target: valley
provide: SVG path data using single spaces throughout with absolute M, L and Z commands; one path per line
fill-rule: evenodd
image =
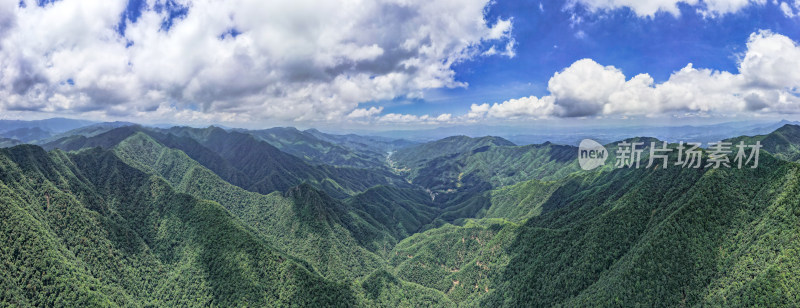
M 577 147 L 548 143 L 518 146 L 500 137 L 452 137 L 423 144 L 352 135 L 344 136 L 289 129 L 255 131 L 181 127 L 165 128 L 105 125 L 87 135 L 71 135 L 37 145 L 9 145 L 0 151 L 0 182 L 2 186 L 3 290 L 0 300 L 4 305 L 195 306 L 249 303 L 260 306 L 522 306 L 703 305 L 744 305 L 797 303 L 795 276 L 785 276 L 798 266 L 799 166 L 794 162 L 799 126 L 786 125 L 767 135 L 745 136 L 731 139 L 763 142 L 764 149 L 758 169 L 602 168 L 586 172 L 577 166 Z M 613 153 L 616 143 L 605 146 Z

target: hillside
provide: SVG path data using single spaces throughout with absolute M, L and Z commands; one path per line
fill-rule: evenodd
M 371 136 L 365 136 L 353 134 L 340 135 L 324 133 L 316 129 L 309 129 L 304 132 L 312 135 L 317 138 L 331 143 L 338 144 L 356 151 L 385 155 L 386 153 L 394 151 L 419 144 L 410 140 Z
M 216 173 L 226 181 L 250 191 L 266 194 L 275 191 L 284 191 L 294 186 L 307 182 L 337 198 L 345 198 L 374 186 L 393 184 L 403 186 L 408 186 L 401 178 L 385 170 L 361 169 L 329 166 L 325 165 L 313 166 L 294 156 L 283 152 L 271 145 L 248 134 L 227 131 L 214 127 L 204 129 L 182 128 L 178 127 L 166 130 L 166 134 L 136 126 L 125 126 L 92 137 L 76 136 L 67 137 L 42 146 L 47 149 L 59 149 L 70 151 L 93 147 L 111 148 L 137 132 L 142 132 L 174 148 L 179 149 Z
M 279 127 L 262 130 L 241 131 L 247 133 L 263 140 L 285 152 L 304 159 L 312 164 L 322 164 L 336 166 L 359 168 L 370 168 L 383 169 L 387 168 L 385 156 L 385 152 L 366 151 L 359 148 L 351 148 L 346 145 L 341 145 L 324 140 L 309 132 L 305 131 L 300 131 L 292 127 Z
M 485 137 L 475 138 L 464 136 L 453 136 L 439 140 L 418 145 L 404 148 L 398 150 L 392 154 L 391 159 L 396 163 L 399 168 L 409 168 L 414 169 L 420 167 L 426 162 L 433 160 L 440 157 L 444 157 L 477 151 L 482 151 L 490 147 L 499 146 L 515 146 L 511 142 L 502 138 L 489 136 Z
M 495 281 L 499 287 L 481 305 L 588 306 L 620 305 L 625 306 L 664 304 L 671 306 L 719 305 L 750 306 L 757 304 L 772 306 L 797 304 L 797 285 L 792 276 L 777 275 L 797 266 L 797 257 L 790 257 L 800 243 L 794 235 L 799 230 L 796 221 L 800 206 L 796 197 L 798 189 L 798 165 L 779 161 L 765 154 L 758 169 L 621 169 L 600 174 L 575 177 L 565 182 L 542 206 L 542 214 L 526 221 L 508 252 L 512 258 L 502 274 Z
M 141 131 L 129 137 L 113 148 L 114 153 L 127 163 L 149 173 L 158 175 L 168 180 L 178 191 L 187 193 L 199 198 L 218 202 L 240 220 L 255 229 L 271 244 L 305 260 L 327 277 L 339 279 L 363 277 L 384 266 L 384 262 L 375 253 L 387 254 L 379 250 L 392 246 L 399 240 L 418 230 L 422 224 L 429 222 L 435 209 L 430 208 L 423 197 L 414 195 L 415 191 L 404 191 L 386 187 L 373 189 L 354 197 L 347 203 L 332 198 L 308 185 L 295 186 L 284 193 L 277 192 L 266 195 L 248 191 L 230 184 L 179 150 L 166 147 Z M 377 202 L 377 197 L 386 200 L 393 197 L 403 197 L 398 199 L 406 208 L 391 203 Z M 407 228 L 396 229 L 404 221 L 409 221 Z
M 112 154 L 98 149 L 72 154 L 56 151 L 48 154 L 36 146 L 19 146 L 0 150 L 0 185 L 3 191 L 0 214 L 4 218 L 0 226 L 4 245 L 0 253 L 4 262 L 0 277 L 3 304 L 46 306 L 78 305 L 126 306 L 231 305 L 248 302 L 257 305 L 295 304 L 306 305 L 338 305 L 355 302 L 354 296 L 347 287 L 328 281 L 307 270 L 304 263 L 278 252 L 233 218 L 218 204 L 174 192 L 166 182 L 125 165 Z
M 452 154 L 419 160 L 417 166 L 403 172 L 413 184 L 389 174 L 382 183 L 357 172 L 375 175 L 384 171 L 313 165 L 247 133 L 226 131 L 218 128 L 153 130 L 140 127 L 117 128 L 92 137 L 75 136 L 47 146 L 73 150 L 69 153 L 26 145 L 0 150 L 0 183 L 5 197 L 3 236 L 17 248 L 1 251 L 8 275 L 2 276 L 4 303 L 47 305 L 69 304 L 134 306 L 227 305 L 246 303 L 274 307 L 295 299 L 299 306 L 455 306 L 468 307 L 521 306 L 790 306 L 798 304 L 796 275 L 800 208 L 800 165 L 785 160 L 798 143 L 793 132 L 797 127 L 786 126 L 768 135 L 737 138 L 750 143 L 757 139 L 765 145 L 757 169 L 611 168 L 617 142 L 607 145 L 611 161 L 592 171 L 580 171 L 575 160 L 577 148 L 549 143 L 523 146 L 505 145 L 500 139 L 456 137 L 448 141 Z M 254 178 L 280 182 L 285 189 L 260 192 L 252 186 Z M 657 139 L 638 137 L 625 140 L 648 143 Z M 70 285 L 81 289 L 69 293 Z
M 778 158 L 790 161 L 800 161 L 800 125 L 785 124 L 776 130 L 766 135 L 746 136 L 731 139 L 727 140 L 735 145 L 742 141 L 749 145 L 755 144 L 756 141 L 760 142 L 763 150 L 773 154 Z

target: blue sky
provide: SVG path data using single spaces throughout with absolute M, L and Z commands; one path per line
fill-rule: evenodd
M 557 1 L 426 0 L 272 0 L 0 0 L 0 73 L 0 118 L 29 119 L 57 116 L 103 120 L 200 125 L 215 124 L 244 127 L 289 126 L 393 129 L 453 125 L 486 125 L 542 123 L 565 124 L 593 121 L 608 123 L 725 121 L 770 118 L 800 118 L 800 0 L 579 0 Z
M 474 103 L 495 102 L 531 95 L 541 96 L 547 94 L 547 82 L 552 75 L 580 59 L 590 58 L 604 65 L 613 65 L 629 76 L 647 72 L 658 82 L 666 81 L 671 73 L 691 63 L 696 67 L 733 72 L 737 71 L 738 56 L 746 50 L 745 44 L 751 33 L 765 29 L 781 34 L 800 42 L 800 17 L 786 17 L 777 4 L 770 2 L 760 5 L 751 5 L 737 12 L 714 18 L 704 18 L 695 7 L 679 2 L 680 17 L 661 11 L 653 17 L 639 17 L 629 8 L 625 7 L 599 14 L 590 12 L 580 5 L 569 10 L 569 1 L 505 1 L 499 0 L 488 10 L 487 19 L 513 18 L 513 33 L 517 41 L 515 58 L 489 57 L 466 61 L 454 67 L 458 79 L 470 85 L 466 88 L 432 90 L 427 96 L 433 99 L 414 100 L 400 99 L 390 102 L 378 102 L 386 107 L 385 112 L 421 114 L 451 112 L 457 113 Z M 414 103 L 400 106 L 397 101 Z M 578 24 L 573 21 L 576 16 L 582 20 Z

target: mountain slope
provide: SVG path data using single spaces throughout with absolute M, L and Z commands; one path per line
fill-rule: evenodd
M 196 140 L 210 150 L 214 152 L 227 161 L 237 170 L 245 175 L 245 182 L 236 184 L 253 192 L 268 193 L 276 190 L 284 191 L 303 182 L 307 182 L 337 198 L 343 198 L 377 185 L 386 185 L 390 184 L 409 187 L 402 179 L 385 170 L 374 170 L 338 167 L 324 165 L 314 166 L 309 165 L 297 157 L 285 153 L 266 142 L 258 140 L 250 135 L 237 132 L 227 132 L 221 129 L 213 127 L 202 129 L 180 128 L 176 127 L 167 131 L 178 136 L 186 136 Z
M 775 275 L 783 270 L 791 272 L 800 263 L 794 252 L 800 244 L 795 234 L 800 231 L 797 221 L 800 205 L 796 196 L 800 186 L 796 176 L 800 171 L 797 164 L 778 161 L 764 153 L 758 169 L 623 169 L 591 175 L 573 177 L 556 190 L 542 206 L 542 214 L 529 219 L 521 228 L 518 237 L 508 250 L 512 260 L 496 281 L 498 287 L 481 305 L 587 306 L 684 305 L 732 305 L 736 306 L 797 304 L 795 277 Z
M 0 274 L 5 304 L 56 305 L 117 305 L 122 306 L 231 305 L 245 303 L 257 305 L 303 304 L 308 305 L 346 305 L 355 301 L 351 291 L 345 286 L 329 282 L 307 270 L 304 264 L 275 250 L 254 235 L 253 231 L 235 220 L 219 204 L 176 193 L 161 179 L 150 176 L 124 164 L 111 153 L 97 149 L 70 154 L 58 151 L 47 153 L 34 145 L 0 150 L 0 184 L 3 188 L 2 219 L 0 236 L 8 240 L 2 251 L 4 271 Z
M 366 153 L 373 155 L 377 154 L 382 156 L 390 152 L 418 144 L 412 141 L 401 139 L 396 139 L 374 136 L 365 136 L 353 134 L 340 135 L 324 133 L 313 128 L 303 131 L 321 140 L 340 145 L 355 151 Z
M 787 124 L 766 135 L 746 136 L 739 137 L 726 140 L 734 144 L 733 150 L 736 151 L 735 145 L 743 142 L 747 145 L 753 145 L 758 141 L 762 145 L 762 149 L 773 154 L 778 158 L 789 161 L 796 161 L 800 160 L 800 126 L 791 124 Z
M 91 147 L 111 148 L 137 132 L 145 133 L 163 144 L 181 150 L 231 183 L 248 190 L 265 194 L 275 191 L 284 191 L 305 181 L 337 198 L 344 198 L 377 185 L 395 184 L 405 188 L 410 186 L 399 177 L 385 170 L 373 170 L 350 168 L 338 168 L 325 165 L 313 166 L 296 157 L 283 152 L 267 143 L 247 134 L 235 132 L 230 132 L 214 127 L 203 129 L 196 129 L 184 127 L 175 127 L 161 133 L 137 126 L 128 126 L 115 129 L 92 137 L 78 136 L 66 137 L 42 146 L 47 149 L 57 148 L 68 151 Z
M 265 141 L 285 152 L 304 159 L 313 164 L 322 164 L 334 166 L 338 166 L 358 168 L 367 168 L 386 169 L 385 152 L 360 151 L 356 149 L 352 149 L 341 145 L 320 139 L 316 136 L 306 131 L 300 131 L 292 127 L 277 127 L 263 130 L 243 131 Z
M 235 216 L 258 231 L 264 238 L 277 247 L 309 262 L 324 275 L 335 279 L 354 278 L 367 275 L 384 264 L 381 259 L 366 249 L 355 239 L 356 225 L 366 227 L 374 238 L 388 237 L 376 227 L 351 216 L 348 209 L 337 200 L 333 200 L 308 185 L 304 185 L 290 189 L 285 196 L 277 192 L 267 195 L 247 191 L 226 182 L 179 150 L 167 148 L 143 133 L 137 133 L 119 143 L 114 149 L 115 153 L 129 164 L 147 172 L 164 177 L 178 190 L 200 198 L 219 202 Z
M 382 249 L 389 249 L 399 240 L 414 232 L 434 218 L 435 209 L 430 207 L 426 193 L 387 187 L 379 187 L 358 195 L 345 202 L 334 199 L 308 185 L 293 187 L 283 194 L 275 192 L 268 195 L 247 191 L 226 182 L 179 150 L 168 148 L 140 131 L 114 146 L 114 152 L 126 162 L 146 172 L 164 177 L 179 191 L 201 198 L 218 202 L 237 217 L 260 232 L 269 242 L 279 248 L 308 261 L 325 276 L 338 279 L 366 276 L 385 264 L 375 253 L 387 254 Z
M 398 150 L 392 154 L 391 159 L 398 164 L 399 168 L 409 168 L 414 169 L 421 166 L 426 162 L 441 157 L 471 152 L 476 150 L 481 151 L 487 148 L 495 146 L 515 146 L 511 142 L 502 138 L 489 136 L 485 137 L 475 138 L 464 136 L 454 136 L 439 140 L 418 145 L 404 148 Z

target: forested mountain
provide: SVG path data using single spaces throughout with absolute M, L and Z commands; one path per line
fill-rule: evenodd
M 744 136 L 727 140 L 733 144 L 737 144 L 742 141 L 746 144 L 754 144 L 757 140 L 762 145 L 762 149 L 774 154 L 778 158 L 791 161 L 796 161 L 800 160 L 800 126 L 791 124 L 787 124 L 766 135 Z
M 390 249 L 399 240 L 418 230 L 422 225 L 433 219 L 428 200 L 419 197 L 413 198 L 414 191 L 405 192 L 396 188 L 380 187 L 356 196 L 351 202 L 344 202 L 334 199 L 306 184 L 294 187 L 284 193 L 276 192 L 266 195 L 248 191 L 230 184 L 179 150 L 166 147 L 142 132 L 137 132 L 114 147 L 114 152 L 128 164 L 149 173 L 161 176 L 180 192 L 188 193 L 196 197 L 218 202 L 235 216 L 261 233 L 271 244 L 308 261 L 325 276 L 342 279 L 362 277 L 383 266 L 383 262 L 375 253 L 387 254 L 380 249 Z M 392 203 L 366 202 L 376 198 L 403 196 L 409 210 L 395 208 Z M 397 225 L 402 226 L 405 221 L 410 221 L 407 228 L 395 229 Z M 393 215 L 391 220 L 385 218 L 387 214 Z
M 568 179 L 542 206 L 543 214 L 525 222 L 509 252 L 511 261 L 497 281 L 498 289 L 482 304 L 493 305 L 586 306 L 687 305 L 777 306 L 798 304 L 796 276 L 778 273 L 791 273 L 798 261 L 794 252 L 800 243 L 794 235 L 798 232 L 797 216 L 800 212 L 796 164 L 776 160 L 765 154 L 757 169 L 619 169 L 611 172 Z
M 340 135 L 324 133 L 315 129 L 309 129 L 304 131 L 304 132 L 312 135 L 319 139 L 343 146 L 357 151 L 384 154 L 404 148 L 418 144 L 415 142 L 403 139 L 390 138 L 375 136 L 365 136 L 353 134 Z
M 346 286 L 326 280 L 307 269 L 303 261 L 296 260 L 272 248 L 247 227 L 235 219 L 217 203 L 174 192 L 168 183 L 124 164 L 111 152 L 95 149 L 71 155 L 57 150 L 46 154 L 40 147 L 26 145 L 0 150 L 0 185 L 2 189 L 2 239 L 3 243 L 1 280 L 3 305 L 68 306 L 129 306 L 232 305 L 246 303 L 257 305 L 279 304 L 338 305 L 355 302 L 354 296 Z
M 228 132 L 220 128 L 214 127 L 199 129 L 184 127 L 176 127 L 162 132 L 135 126 L 125 126 L 92 137 L 78 136 L 67 137 L 42 145 L 47 149 L 59 148 L 67 151 L 93 147 L 111 148 L 137 132 L 145 133 L 166 145 L 183 151 L 193 159 L 215 172 L 225 180 L 247 190 L 266 194 L 275 191 L 284 191 L 291 187 L 307 182 L 337 198 L 344 198 L 377 185 L 398 185 L 403 188 L 409 186 L 402 178 L 386 170 L 374 169 L 363 169 L 322 165 L 311 165 L 296 157 L 283 152 L 266 142 L 258 139 L 249 134 L 237 132 Z
M 66 136 L 42 146 L 20 145 L 0 150 L 0 189 L 3 241 L 0 303 L 21 305 L 200 306 L 378 306 L 382 307 L 455 306 L 470 307 L 531 306 L 790 306 L 799 304 L 796 276 L 800 207 L 800 165 L 792 161 L 800 142 L 800 126 L 785 125 L 771 134 L 730 139 L 764 145 L 757 168 L 644 168 L 612 168 L 618 141 L 606 146 L 610 156 L 604 167 L 585 172 L 577 166 L 577 148 L 549 143 L 517 146 L 499 137 L 454 137 L 419 145 L 392 145 L 392 140 L 280 128 L 261 131 L 228 131 L 217 127 L 156 129 L 138 126 L 119 127 L 96 134 Z M 331 150 L 361 158 L 393 152 L 387 165 L 358 168 L 332 166 L 316 159 Z M 644 143 L 644 161 L 651 137 L 625 139 Z M 304 159 L 288 153 L 290 148 L 309 154 Z
M 511 142 L 502 138 L 489 136 L 478 138 L 473 138 L 465 136 L 454 136 L 439 140 L 397 150 L 390 158 L 401 168 L 416 168 L 422 166 L 427 162 L 441 157 L 445 157 L 453 155 L 459 155 L 475 151 L 479 152 L 494 146 L 515 146 Z
M 387 168 L 385 151 L 377 152 L 365 147 L 349 147 L 330 142 L 320 138 L 316 135 L 306 131 L 300 131 L 292 127 L 279 127 L 264 130 L 244 131 L 267 142 L 272 145 L 285 152 L 304 159 L 313 164 L 324 164 L 334 166 L 341 166 L 359 168 L 372 168 L 383 169 Z

